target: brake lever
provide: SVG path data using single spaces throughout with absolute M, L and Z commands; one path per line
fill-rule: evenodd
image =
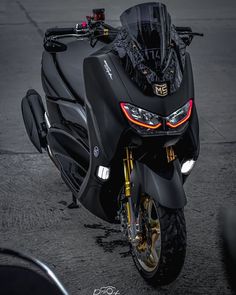
M 75 38 L 80 39 L 81 37 L 81 40 L 86 37 L 89 37 L 90 35 L 90 33 L 85 33 L 87 34 L 70 34 L 60 35 L 54 36 L 50 39 L 56 40 L 56 39 L 71 38 Z

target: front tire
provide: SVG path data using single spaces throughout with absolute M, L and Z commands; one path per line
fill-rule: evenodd
M 174 281 L 178 276 L 184 263 L 186 250 L 186 227 L 183 209 L 170 209 L 163 207 L 150 197 L 145 197 L 146 203 L 149 202 L 146 206 L 141 203 L 139 217 L 139 222 L 142 234 L 140 245 L 131 245 L 133 259 L 139 271 L 146 281 L 155 286 L 168 284 Z M 144 214 L 142 211 L 150 212 Z M 152 229 L 152 224 L 156 225 Z

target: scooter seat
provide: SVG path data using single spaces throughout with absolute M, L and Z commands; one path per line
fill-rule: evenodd
M 84 59 L 104 46 L 104 44 L 98 42 L 95 48 L 91 47 L 88 40 L 77 40 L 67 44 L 67 50 L 56 54 L 56 58 L 59 69 L 67 84 L 76 98 L 78 98 L 83 102 L 85 101 L 86 95 L 84 82 L 83 67 L 83 63 Z

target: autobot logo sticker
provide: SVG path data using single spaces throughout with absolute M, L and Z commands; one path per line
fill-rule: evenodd
M 112 81 L 113 79 L 113 78 L 112 74 L 111 69 L 108 64 L 106 60 L 104 60 L 104 67 L 106 72 L 110 78 Z
M 111 286 L 106 286 L 108 287 L 102 287 L 99 289 L 95 289 L 93 293 L 93 295 L 120 295 L 119 289 L 118 291 L 115 287 Z
M 153 84 L 153 89 L 154 93 L 158 96 L 165 96 L 169 93 L 168 92 L 167 84 L 165 83 L 161 84 Z

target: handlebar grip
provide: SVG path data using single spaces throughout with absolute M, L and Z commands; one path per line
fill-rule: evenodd
M 50 28 L 46 30 L 45 35 L 46 38 L 51 36 L 54 35 L 61 35 L 72 34 L 76 33 L 76 32 L 75 28 Z

